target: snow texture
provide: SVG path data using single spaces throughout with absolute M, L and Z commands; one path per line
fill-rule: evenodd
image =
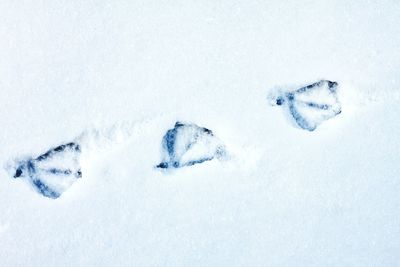
M 163 266 L 400 266 L 400 104 L 400 0 L 277 1 L 116 0 L 112 1 L 49 0 L 33 1 L 0 0 L 0 266 Z M 323 79 L 338 82 L 337 96 L 342 112 L 333 118 L 321 121 L 327 110 L 292 104 L 300 115 L 318 126 L 312 133 L 300 127 L 290 113 L 288 99 L 279 107 L 269 107 L 266 97 L 275 91 L 290 92 Z M 223 144 L 230 159 L 225 161 L 213 160 L 174 170 L 155 168 L 160 162 L 170 163 L 171 159 L 162 147 L 162 139 L 177 121 L 210 129 L 218 140 L 205 136 L 214 146 L 199 145 L 199 151 L 178 148 L 180 163 L 212 156 L 218 144 Z M 53 148 L 71 143 L 79 144 L 80 154 L 68 148 L 41 161 L 35 160 Z M 38 178 L 60 197 L 54 199 L 42 196 L 32 180 Z M 335 103 L 332 97 L 316 98 L 311 94 L 303 101 L 322 105 Z M 71 170 L 71 175 L 54 175 L 52 169 Z M 29 160 L 35 168 L 35 175 L 29 174 Z M 80 168 L 83 178 L 76 177 Z

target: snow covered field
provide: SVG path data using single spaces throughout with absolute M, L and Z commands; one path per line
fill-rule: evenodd
M 191 1 L 22 1 L 0 0 L 0 266 L 400 266 L 400 1 Z M 41 196 L 24 179 L 14 179 L 10 167 L 20 158 L 37 156 L 56 146 L 70 142 L 80 137 L 83 148 L 81 158 L 82 176 L 60 198 L 52 199 Z M 324 122 L 313 132 L 294 127 L 280 107 L 269 106 L 268 94 L 278 89 L 293 90 L 321 79 L 339 82 L 338 97 L 341 103 L 342 114 Z M 162 140 L 167 130 L 173 128 L 177 120 L 209 128 L 225 145 L 230 157 L 167 171 L 154 168 L 162 159 Z

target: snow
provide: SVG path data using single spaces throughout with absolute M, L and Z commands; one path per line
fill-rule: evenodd
M 367 265 L 392 266 L 400 264 L 400 198 L 399 135 L 400 5 L 398 1 L 125 1 L 16 1 L 2 0 L 0 6 L 0 163 L 5 167 L 0 169 L 0 266 L 254 266 Z M 81 159 L 82 177 L 57 199 L 49 199 L 37 193 L 23 179 L 13 179 L 8 167 L 16 159 L 37 155 L 78 138 L 83 143 Z M 277 107 L 270 107 L 267 96 L 277 88 L 298 88 L 323 79 L 338 82 L 342 114 L 324 122 L 311 132 L 294 127 Z M 161 161 L 163 136 L 178 120 L 209 128 L 223 142 L 231 158 L 225 161 L 214 160 L 166 172 L 153 167 Z

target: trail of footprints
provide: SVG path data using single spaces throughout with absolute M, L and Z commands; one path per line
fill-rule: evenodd
M 40 155 L 19 160 L 14 167 L 14 178 L 25 179 L 37 192 L 46 197 L 56 199 L 72 186 L 74 182 L 82 177 L 80 164 L 81 146 L 78 142 L 72 142 L 55 147 Z M 154 168 L 161 169 L 175 169 L 199 164 L 216 159 L 220 160 L 227 158 L 227 151 L 222 141 L 215 136 L 212 130 L 190 123 L 176 122 L 173 128 L 166 132 L 161 142 L 162 149 L 161 162 Z M 280 91 L 275 96 L 270 96 L 271 104 L 283 107 L 290 118 L 298 127 L 308 131 L 313 131 L 324 121 L 334 117 L 341 113 L 341 106 L 337 96 L 337 89 L 338 83 L 326 80 L 322 80 L 293 91 Z

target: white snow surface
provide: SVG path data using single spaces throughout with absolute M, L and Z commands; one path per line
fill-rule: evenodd
M 400 65 L 400 2 L 395 0 L 367 1 L 192 1 L 156 1 L 0 0 L 0 188 L 0 266 L 400 266 L 400 110 L 399 103 Z M 82 176 L 58 200 L 49 199 L 40 195 L 21 179 L 13 179 L 6 167 L 16 158 L 39 154 L 80 137 L 85 149 L 81 154 Z M 278 88 L 298 88 L 325 78 L 338 82 L 342 113 L 323 123 L 313 133 L 294 127 L 279 108 L 269 106 L 267 95 Z M 226 146 L 231 159 L 224 161 L 215 160 L 167 172 L 153 168 L 161 161 L 161 138 L 179 119 L 210 129 Z

